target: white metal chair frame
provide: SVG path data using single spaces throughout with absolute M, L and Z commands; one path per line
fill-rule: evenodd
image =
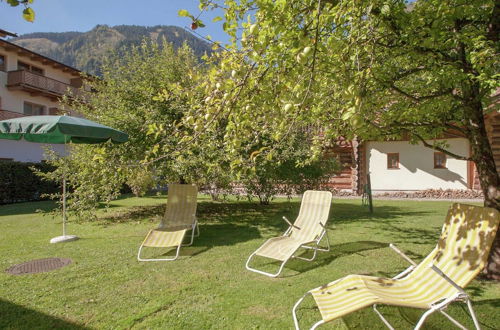
M 147 259 L 141 258 L 141 252 L 144 246 L 144 241 L 141 245 L 139 249 L 137 257 L 138 261 L 171 261 L 175 260 L 179 257 L 180 249 L 183 246 L 189 246 L 193 244 L 194 240 L 195 237 L 199 237 L 200 233 L 199 226 L 197 220 L 195 219 L 194 223 L 193 223 L 191 228 L 187 230 L 191 230 L 191 238 L 189 243 L 187 244 L 180 244 L 177 246 L 176 253 L 175 257 L 167 258 L 149 258 Z M 195 233 L 196 230 L 196 235 Z M 183 239 L 184 241 L 184 236 Z
M 313 256 L 310 258 L 306 258 L 292 255 L 288 258 L 282 262 L 277 272 L 273 274 L 271 273 L 256 269 L 249 266 L 251 259 L 256 255 L 257 251 L 251 254 L 247 260 L 245 267 L 248 270 L 271 277 L 277 277 L 281 272 L 284 266 L 290 259 L 294 258 L 303 260 L 308 261 L 313 261 L 317 255 L 317 251 L 322 251 L 326 252 L 330 251 L 330 244 L 327 232 L 325 225 L 320 222 L 320 224 L 323 228 L 321 232 L 315 240 L 303 244 L 296 249 L 293 254 L 301 248 L 313 250 Z M 288 229 L 284 233 L 281 237 L 288 237 L 291 233 L 293 228 L 300 230 L 300 228 L 291 223 L 286 217 L 282 217 L 289 225 Z M 321 247 L 320 244 L 321 241 L 325 236 L 327 245 L 326 247 Z M 315 246 L 311 246 L 308 244 L 315 244 Z M 265 245 L 269 240 L 264 243 Z
M 439 300 L 431 304 L 431 308 L 422 315 L 414 329 L 417 330 L 421 328 L 428 316 L 437 311 L 441 313 L 460 329 L 466 330 L 468 329 L 444 311 L 452 302 L 463 302 L 467 304 L 470 314 L 476 329 L 480 330 L 480 326 L 475 313 L 472 307 L 471 299 L 464 290 L 436 266 L 432 263 L 428 266 L 453 286 L 459 292 L 447 298 Z M 389 246 L 404 259 L 411 264 L 408 268 L 393 278 L 394 279 L 400 279 L 411 273 L 417 265 L 414 261 L 401 251 L 392 243 Z M 311 292 L 309 291 L 297 301 L 292 310 L 293 317 L 295 328 L 300 330 L 296 313 L 298 307 L 304 299 Z M 389 329 L 394 330 L 394 328 L 383 316 L 377 309 L 377 304 L 373 304 L 373 308 L 375 313 L 380 317 L 383 322 Z M 315 329 L 326 322 L 322 320 L 314 324 L 310 329 Z

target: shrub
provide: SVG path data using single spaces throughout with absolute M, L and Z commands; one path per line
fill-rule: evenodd
M 135 196 L 138 197 L 144 196 L 145 194 L 155 186 L 156 182 L 155 178 L 151 170 L 146 168 L 142 168 L 138 167 L 139 168 L 133 168 L 133 170 L 130 170 L 126 184 L 128 185 Z
M 284 195 L 290 198 L 293 194 L 300 194 L 309 189 L 325 189 L 324 185 L 326 184 L 334 171 L 338 168 L 338 164 L 334 158 L 322 158 L 297 167 L 296 159 L 290 159 L 280 163 L 267 162 L 263 162 L 257 165 L 254 175 L 246 177 L 242 181 L 248 195 L 259 199 L 260 204 L 267 205 L 277 195 Z
M 35 201 L 46 199 L 45 195 L 57 193 L 61 189 L 59 183 L 49 182 L 45 181 L 34 173 L 34 170 L 47 173 L 54 170 L 54 167 L 46 163 L 27 163 L 12 161 L 0 161 L 0 204 L 4 204 L 20 202 Z

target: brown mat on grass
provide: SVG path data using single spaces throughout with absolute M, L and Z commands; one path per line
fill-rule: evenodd
M 46 258 L 42 259 L 38 259 L 15 265 L 7 269 L 6 272 L 10 274 L 16 275 L 31 274 L 35 273 L 48 272 L 65 266 L 71 263 L 71 259 L 63 258 Z

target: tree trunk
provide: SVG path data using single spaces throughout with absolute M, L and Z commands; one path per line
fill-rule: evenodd
M 484 206 L 494 208 L 500 211 L 500 178 L 496 169 L 493 154 L 486 130 L 482 105 L 479 96 L 479 88 L 473 86 L 470 91 L 471 93 L 465 96 L 467 100 L 465 115 L 467 123 L 467 136 L 470 142 L 472 152 L 471 157 L 476 166 L 482 191 L 484 195 Z M 488 279 L 500 280 L 500 230 L 496 233 L 496 237 L 490 252 L 488 262 L 485 268 L 485 274 Z

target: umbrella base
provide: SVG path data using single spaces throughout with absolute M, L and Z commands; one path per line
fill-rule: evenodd
M 50 243 L 60 243 L 74 241 L 79 239 L 80 238 L 74 235 L 63 235 L 65 236 L 60 236 L 52 238 L 50 241 Z

